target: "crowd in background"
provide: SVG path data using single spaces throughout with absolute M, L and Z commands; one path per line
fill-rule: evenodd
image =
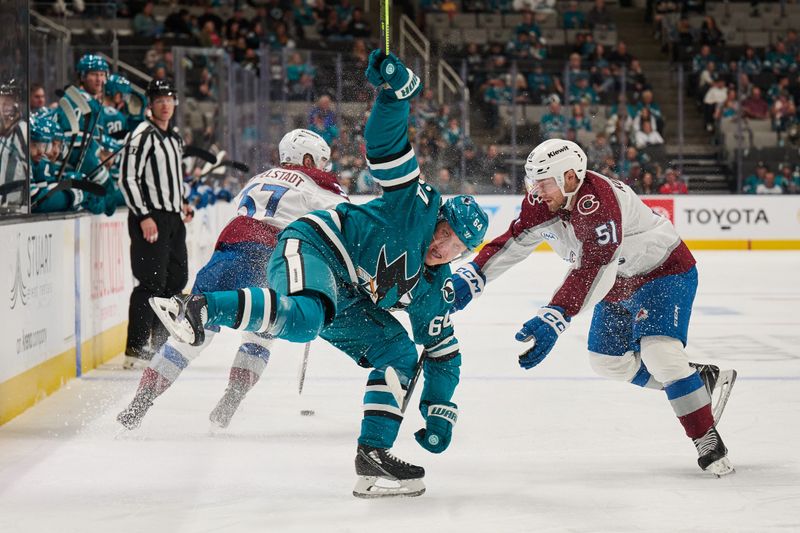
M 466 45 L 454 54 L 468 64 L 468 81 L 473 103 L 481 110 L 483 122 L 472 121 L 468 134 L 461 105 L 440 104 L 430 89 L 413 105 L 410 133 L 419 158 L 423 177 L 445 192 L 516 193 L 524 191 L 520 160 L 539 141 L 559 136 L 579 143 L 587 152 L 591 169 L 626 182 L 643 194 L 671 194 L 688 192 L 678 169 L 665 163 L 663 143 L 666 120 L 641 65 L 622 40 L 610 45 L 595 42 L 593 30 L 614 30 L 614 18 L 603 0 L 596 0 L 588 10 L 573 1 L 556 4 L 551 0 L 423 0 L 415 17 L 422 27 L 426 13 L 521 13 L 521 21 L 508 41 Z M 212 5 L 199 12 L 177 6 L 164 18 L 155 17 L 153 1 L 134 9 L 125 2 L 117 2 L 116 15 L 130 17 L 135 35 L 152 38 L 152 45 L 142 59 L 143 68 L 156 79 L 174 77 L 174 59 L 167 43 L 171 35 L 193 39 L 198 46 L 226 49 L 236 63 L 260 75 L 259 50 L 266 46 L 283 65 L 270 69 L 276 98 L 308 102 L 310 110 L 302 125 L 322 135 L 332 145 L 334 169 L 340 172 L 342 184 L 350 193 L 370 193 L 376 190 L 364 163 L 363 127 L 366 115 L 348 116 L 338 113 L 331 91 L 321 87 L 320 60 L 313 61 L 302 45 L 324 49 L 334 44 L 346 54 L 348 71 L 364 69 L 375 31 L 351 0 L 270 0 L 246 11 L 237 9 L 225 20 Z M 699 42 L 705 43 L 693 65 L 699 105 L 704 106 L 710 131 L 741 108 L 751 120 L 769 120 L 776 130 L 796 134 L 797 115 L 794 96 L 798 91 L 796 31 L 762 58 L 756 50 L 748 50 L 740 61 L 714 61 L 713 47 L 725 43 L 712 18 L 699 34 Z M 202 145 L 215 137 L 213 109 L 220 92 L 212 65 L 198 63 L 187 80 L 186 136 Z M 512 105 L 547 106 L 540 119 L 520 127 L 518 149 L 513 154 L 503 110 Z M 575 41 L 555 48 L 544 38 L 541 23 L 548 17 L 556 17 L 559 29 L 574 30 Z M 374 93 L 356 76 L 344 75 L 343 99 L 368 104 Z M 782 166 L 775 180 L 781 191 L 796 192 L 799 174 L 792 167 L 789 180 Z M 757 64 L 760 72 L 774 73 L 775 83 L 760 90 L 748 77 Z M 692 9 L 692 3 L 654 2 L 656 17 L 673 9 Z M 739 104 L 733 85 L 747 87 L 747 99 Z M 745 191 L 756 192 L 764 178 L 750 182 Z M 687 45 L 685 33 L 676 28 L 676 42 Z M 724 99 L 715 87 L 724 87 Z

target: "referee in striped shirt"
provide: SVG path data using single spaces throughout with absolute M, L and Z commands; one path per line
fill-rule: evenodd
M 177 94 L 172 84 L 164 80 L 152 80 L 146 89 L 151 117 L 140 124 L 130 135 L 121 162 L 119 183 L 129 209 L 128 226 L 131 242 L 131 264 L 133 273 L 138 282 L 130 297 L 125 368 L 134 368 L 136 360 L 149 360 L 167 340 L 168 333 L 149 307 L 148 299 L 153 296 L 170 297 L 182 291 L 188 280 L 188 269 L 185 222 L 191 218 L 192 213 L 183 196 L 183 140 L 170 124 L 177 102 Z

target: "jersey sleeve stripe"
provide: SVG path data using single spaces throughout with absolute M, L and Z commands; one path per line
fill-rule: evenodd
M 459 345 L 456 340 L 453 344 L 440 348 L 431 350 L 431 349 L 426 350 L 429 358 L 436 359 L 455 353 L 459 351 Z
M 371 170 L 386 170 L 397 167 L 411 159 L 415 155 L 413 149 L 410 144 L 407 144 L 405 148 L 400 153 L 382 157 L 368 159 L 368 165 Z

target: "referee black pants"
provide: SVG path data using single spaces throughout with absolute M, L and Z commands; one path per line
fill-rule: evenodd
M 148 299 L 153 296 L 169 297 L 181 292 L 186 286 L 188 279 L 188 265 L 186 241 L 186 230 L 180 214 L 154 210 L 151 215 L 158 228 L 158 239 L 152 243 L 145 240 L 138 219 L 131 213 L 128 218 L 128 226 L 131 243 L 130 255 L 133 274 L 139 284 L 134 287 L 130 298 L 128 331 L 126 348 L 130 351 L 141 351 L 153 337 L 150 346 L 153 351 L 157 350 L 167 341 L 168 333 L 149 306 Z

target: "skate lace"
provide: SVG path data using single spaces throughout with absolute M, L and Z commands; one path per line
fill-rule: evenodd
M 391 460 L 401 465 L 406 466 L 414 466 L 391 454 L 388 450 L 384 452 L 387 459 Z
M 694 443 L 700 456 L 706 455 L 717 448 L 718 444 L 718 439 L 717 434 L 713 427 L 703 436 L 699 439 L 694 440 Z

